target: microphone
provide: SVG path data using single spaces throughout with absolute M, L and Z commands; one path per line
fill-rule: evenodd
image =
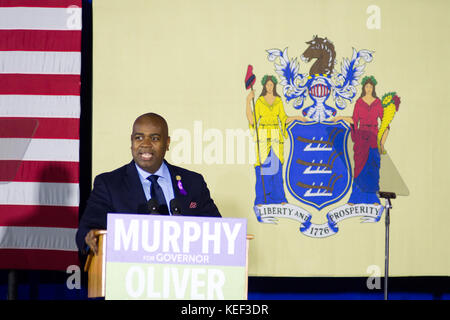
M 379 197 L 381 198 L 390 199 L 396 199 L 396 194 L 392 192 L 387 192 L 379 191 L 377 192 Z
M 177 216 L 182 215 L 181 211 L 181 207 L 177 200 L 175 198 L 170 201 L 170 210 L 172 214 L 172 215 Z
M 156 200 L 154 199 L 150 199 L 147 204 L 147 207 L 151 215 L 152 214 L 159 214 L 158 209 L 158 204 Z

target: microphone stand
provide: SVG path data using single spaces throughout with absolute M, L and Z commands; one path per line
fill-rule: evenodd
M 9 270 L 8 275 L 8 289 L 7 300 L 15 300 L 17 299 L 18 287 L 18 274 L 17 270 Z
M 176 199 L 175 198 L 171 200 L 169 204 L 171 213 L 172 213 L 172 216 L 182 216 L 181 207 Z
M 154 199 L 150 199 L 147 203 L 147 207 L 149 211 L 150 214 L 154 214 L 158 215 L 159 213 L 158 208 L 158 204 Z
M 392 207 L 391 199 L 395 199 L 397 194 L 390 192 L 383 192 L 379 191 L 379 197 L 385 199 L 385 208 L 386 212 L 385 217 L 385 265 L 384 288 L 384 300 L 388 300 L 388 287 L 389 267 L 389 238 L 390 216 L 390 210 Z

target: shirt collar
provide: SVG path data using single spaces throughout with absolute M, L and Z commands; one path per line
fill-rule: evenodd
M 137 170 L 139 174 L 144 180 L 148 178 L 149 176 L 154 175 L 158 175 L 158 176 L 168 180 L 169 182 L 170 180 L 170 173 L 166 164 L 163 162 L 159 169 L 153 174 L 150 173 L 144 170 L 138 166 L 136 162 L 135 161 L 135 165 Z

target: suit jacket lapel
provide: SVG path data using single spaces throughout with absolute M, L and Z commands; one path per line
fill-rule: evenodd
M 178 199 L 179 198 L 182 196 L 178 187 L 176 177 L 178 173 L 176 170 L 176 167 L 175 167 L 171 165 L 166 161 L 164 159 L 164 161 L 168 168 L 171 178 L 174 195 L 174 197 Z
M 190 198 L 189 193 L 187 195 L 181 194 L 180 190 L 177 183 L 178 182 L 176 178 L 178 174 L 180 176 L 182 183 L 183 181 L 183 176 L 177 169 L 177 167 L 170 165 L 166 160 L 165 162 L 169 170 L 171 177 L 174 195 L 174 198 L 176 198 L 180 206 L 181 206 L 182 214 L 186 214 L 189 210 L 189 206 L 188 204 L 190 200 Z M 186 192 L 189 192 L 187 189 Z
M 147 202 L 145 194 L 135 165 L 134 161 L 132 161 L 127 165 L 126 175 L 124 181 L 126 188 L 128 192 L 128 196 L 133 206 L 137 208 L 137 213 L 148 213 Z

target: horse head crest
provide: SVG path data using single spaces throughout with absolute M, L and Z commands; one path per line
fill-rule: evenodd
M 303 53 L 301 57 L 302 60 L 307 63 L 311 61 L 311 59 L 317 59 L 310 69 L 309 75 L 322 74 L 331 74 L 333 70 L 335 63 L 335 57 L 336 55 L 333 43 L 325 37 L 326 38 L 321 38 L 316 34 L 311 41 L 306 42 L 309 46 Z

